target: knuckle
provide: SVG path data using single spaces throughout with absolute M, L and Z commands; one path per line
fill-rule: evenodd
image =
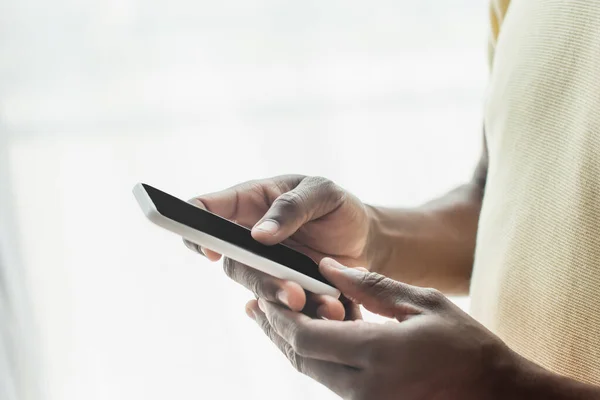
M 272 328 L 267 318 L 261 317 L 259 321 L 260 328 L 265 332 L 270 339 L 274 339 L 274 333 Z
M 445 297 L 439 290 L 432 288 L 425 288 L 420 291 L 420 295 L 421 301 L 425 307 L 438 308 L 445 303 Z
M 389 279 L 384 276 L 377 273 L 372 272 L 368 272 L 361 277 L 360 286 L 364 287 L 368 289 L 372 289 L 380 291 L 388 289 L 390 285 Z
M 333 181 L 323 177 L 317 176 L 311 178 L 311 187 L 313 187 L 328 201 L 332 203 L 337 204 L 344 199 L 345 191 Z
M 272 277 L 268 277 L 264 278 L 258 275 L 255 275 L 254 282 L 252 289 L 258 296 L 270 301 L 276 301 L 276 295 L 280 287 L 280 286 L 276 284 Z
M 274 207 L 277 211 L 276 212 L 280 218 L 295 218 L 300 216 L 305 213 L 305 199 L 302 193 L 297 190 L 284 193 L 277 198 L 274 203 Z
M 257 273 L 252 269 L 248 267 L 244 267 L 241 274 L 242 278 L 240 283 L 250 290 L 256 295 L 260 297 L 265 297 L 265 293 L 263 293 L 262 289 L 261 280 Z
M 229 258 L 225 258 L 223 264 L 223 269 L 225 273 L 229 278 L 242 285 L 251 291 L 257 296 L 266 298 L 269 300 L 273 297 L 275 290 L 273 286 L 264 283 L 260 275 L 253 269 L 236 261 Z
M 250 290 L 257 296 L 273 302 L 276 298 L 276 294 L 280 287 L 272 277 L 259 272 L 249 267 L 244 267 L 244 276 L 242 284 L 246 286 Z
M 312 186 L 319 187 L 325 189 L 332 189 L 336 186 L 334 182 L 329 179 L 326 178 L 321 176 L 313 176 L 309 178 L 308 178 Z
M 259 193 L 262 193 L 263 190 L 265 185 L 265 182 L 260 180 L 252 180 L 244 183 L 242 187 L 244 189 L 243 191 Z
M 308 335 L 309 337 L 308 331 L 305 327 L 297 326 L 291 337 L 292 339 L 290 344 L 294 351 L 299 354 L 304 354 L 306 350 L 309 340 Z
M 293 367 L 296 370 L 301 373 L 303 372 L 303 368 L 302 361 L 301 357 L 297 354 L 293 347 L 288 345 L 285 349 L 286 356 Z
M 298 192 L 294 191 L 291 191 L 281 194 L 276 201 L 278 205 L 286 209 L 295 209 L 301 206 L 303 201 L 302 196 Z
M 307 177 L 303 175 L 293 174 L 290 175 L 280 175 L 269 179 L 269 181 L 279 192 L 284 193 L 291 190 L 297 186 L 301 182 Z
M 225 257 L 223 261 L 223 269 L 226 275 L 230 278 L 235 280 L 235 272 L 237 268 L 236 263 L 235 261 L 227 257 Z
M 186 247 L 190 250 L 199 253 L 200 255 L 204 255 L 203 254 L 200 250 L 198 245 L 192 242 L 187 240 L 188 239 L 183 239 L 183 242 Z

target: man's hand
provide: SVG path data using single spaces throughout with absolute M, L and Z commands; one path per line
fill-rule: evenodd
M 334 321 L 316 320 L 261 299 L 248 302 L 247 311 L 288 358 L 296 369 L 318 381 L 346 399 L 459 399 L 463 400 L 495 398 L 495 394 L 504 391 L 502 380 L 512 373 L 519 357 L 502 342 L 437 291 L 410 286 L 375 274 L 345 267 L 331 259 L 324 259 L 320 265 L 321 273 L 350 299 L 375 313 L 395 319 L 400 322 L 381 324 L 360 321 Z
M 297 175 L 288 175 L 263 180 L 247 182 L 217 193 L 199 196 L 191 201 L 195 205 L 252 229 L 252 237 L 262 243 L 270 245 L 282 242 L 306 254 L 318 263 L 325 257 L 334 257 L 349 266 L 358 267 L 367 265 L 366 253 L 369 240 L 370 224 L 367 207 L 354 196 L 330 181 L 319 177 L 308 177 Z M 295 311 L 302 311 L 308 303 L 312 314 L 330 319 L 341 320 L 347 314 L 341 302 L 330 297 L 313 295 L 307 300 L 305 292 L 298 284 L 278 279 L 229 259 L 224 259 L 224 270 L 229 277 L 253 291 L 256 296 L 272 302 L 278 302 Z M 200 249 L 193 243 L 185 242 L 189 248 L 202 253 L 213 261 L 219 260 L 221 255 L 204 248 Z

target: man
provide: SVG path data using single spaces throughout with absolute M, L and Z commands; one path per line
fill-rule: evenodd
M 596 0 L 513 0 L 492 2 L 491 78 L 485 110 L 484 150 L 473 180 L 443 197 L 413 210 L 395 210 L 368 206 L 326 179 L 287 176 L 247 183 L 222 192 L 198 197 L 196 204 L 250 227 L 255 239 L 267 244 L 285 241 L 320 262 L 320 271 L 352 301 L 346 304 L 324 296 L 308 296 L 294 283 L 284 282 L 225 259 L 226 274 L 251 289 L 260 300 L 250 302 L 246 309 L 297 368 L 345 398 L 357 399 L 486 399 L 491 398 L 600 399 L 600 124 L 600 3 Z M 361 321 L 355 304 L 400 321 L 392 324 L 372 324 Z M 466 294 L 470 287 L 473 319 L 449 302 L 442 294 Z M 220 255 L 203 249 L 208 258 L 216 260 Z

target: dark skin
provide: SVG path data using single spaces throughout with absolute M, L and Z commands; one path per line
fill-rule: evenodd
M 319 266 L 322 274 L 356 304 L 362 304 L 367 310 L 398 321 L 384 324 L 365 322 L 359 319 L 351 321 L 333 321 L 314 319 L 263 299 L 253 300 L 247 304 L 247 312 L 258 324 L 298 371 L 321 383 L 345 399 L 409 400 L 428 399 L 444 400 L 547 399 L 551 400 L 582 399 L 600 399 L 600 389 L 549 373 L 513 352 L 498 338 L 461 310 L 437 290 L 417 287 L 398 282 L 375 273 L 346 267 L 330 259 L 324 259 Z
M 478 220 L 485 188 L 488 160 L 486 146 L 472 180 L 437 200 L 414 209 L 402 210 L 378 208 L 364 204 L 354 196 L 326 179 L 293 175 L 245 183 L 223 191 L 192 199 L 193 203 L 250 228 L 255 239 L 266 244 L 285 243 L 307 254 L 320 264 L 321 273 L 344 294 L 347 302 L 325 296 L 307 295 L 297 283 L 280 280 L 228 259 L 223 262 L 228 276 L 251 290 L 258 299 L 247 304 L 247 312 L 283 352 L 297 370 L 311 377 L 346 399 L 467 399 L 600 399 L 600 390 L 548 372 L 514 353 L 499 339 L 449 301 L 443 294 L 467 294 L 472 269 Z M 376 324 L 362 321 L 358 307 L 360 303 L 372 312 L 395 319 L 396 323 Z M 221 255 L 186 242 L 191 249 L 199 251 L 215 262 Z
M 367 249 L 371 226 L 368 207 L 352 195 L 326 179 L 296 175 L 288 175 L 274 178 L 244 183 L 221 192 L 202 196 L 192 200 L 194 204 L 252 229 L 252 237 L 265 244 L 273 244 L 283 242 L 308 255 L 317 262 L 326 257 L 333 257 L 353 267 L 368 266 Z M 224 270 L 229 277 L 248 288 L 258 297 L 278 302 L 295 311 L 310 309 L 317 316 L 340 320 L 345 318 L 346 312 L 344 305 L 336 299 L 326 296 L 309 295 L 308 300 L 304 291 L 297 283 L 281 280 L 228 259 L 224 259 Z M 187 242 L 189 248 L 200 251 L 213 261 L 219 260 L 221 255 Z M 267 231 L 260 226 L 267 221 L 267 228 L 274 225 L 278 228 L 276 232 Z
M 463 295 L 468 293 L 479 214 L 483 197 L 488 159 L 485 141 L 483 151 L 472 180 L 440 198 L 415 209 L 391 209 L 366 205 L 353 195 L 327 179 L 297 175 L 288 175 L 243 183 L 220 192 L 198 196 L 190 201 L 194 204 L 252 229 L 253 238 L 265 244 L 285 243 L 309 255 L 317 262 L 326 257 L 331 257 L 344 264 L 353 267 L 363 267 L 386 276 L 417 286 L 433 287 L 449 295 Z M 224 270 L 229 277 L 251 290 L 256 296 L 285 305 L 293 311 L 302 311 L 309 302 L 309 308 L 318 310 L 318 315 L 330 319 L 342 320 L 345 316 L 343 303 L 324 296 L 306 296 L 304 290 L 297 284 L 280 280 L 230 260 L 225 259 Z M 189 248 L 207 256 L 211 261 L 219 261 L 221 255 L 187 242 Z M 259 225 L 265 221 L 274 223 L 279 229 L 274 233 L 260 229 Z
M 439 198 L 414 209 L 401 209 L 373 208 L 373 244 L 369 250 L 370 270 L 386 276 L 412 285 L 435 288 L 448 295 L 468 295 L 479 215 L 481 209 L 487 174 L 488 153 L 484 138 L 482 154 L 471 181 Z

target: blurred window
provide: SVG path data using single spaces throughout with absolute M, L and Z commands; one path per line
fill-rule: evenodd
M 217 190 L 245 180 L 290 172 L 326 176 L 357 194 L 363 201 L 393 206 L 413 206 L 445 191 L 469 178 L 481 148 L 481 106 L 486 78 L 487 3 L 479 0 L 274 1 L 108 0 L 6 0 L 0 6 L 0 134 L 5 135 L 1 186 L 13 206 L 14 236 L 18 241 L 23 291 L 31 301 L 32 327 L 38 337 L 43 400 L 222 399 L 334 399 L 326 389 L 293 371 L 286 360 L 244 313 L 244 304 L 252 295 L 226 278 L 219 267 L 186 250 L 179 239 L 145 222 L 129 190 L 140 179 L 182 197 Z

